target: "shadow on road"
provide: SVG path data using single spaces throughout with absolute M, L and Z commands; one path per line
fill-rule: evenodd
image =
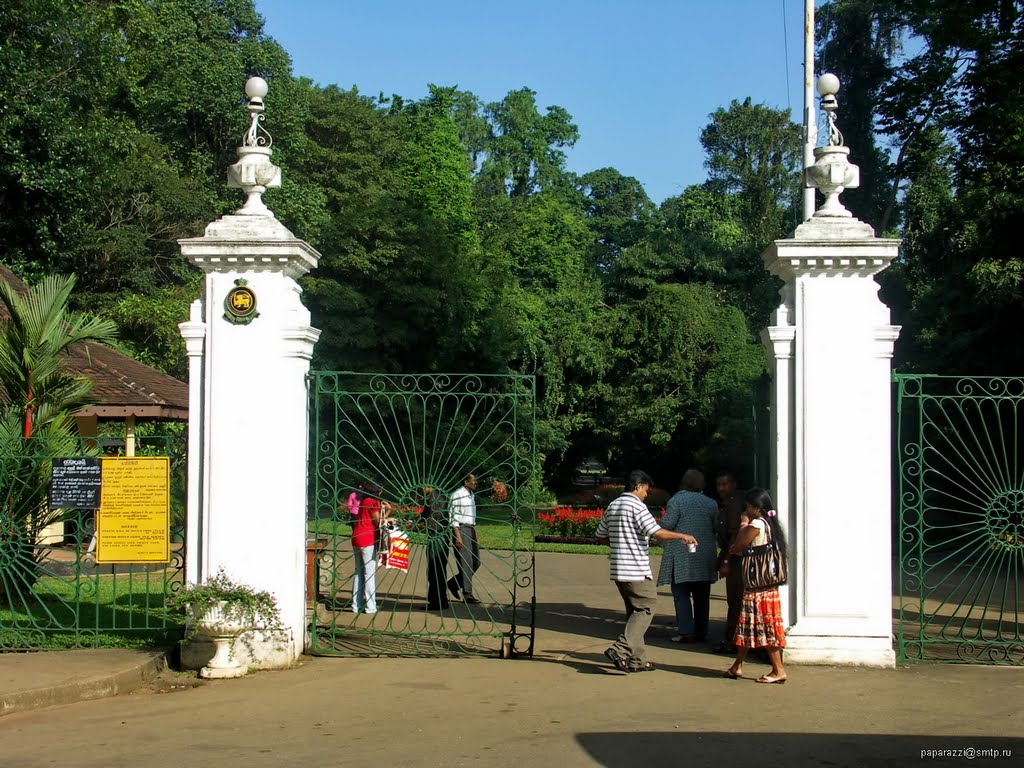
M 1024 753 L 1024 738 L 942 737 L 909 734 L 787 733 L 719 733 L 707 731 L 698 733 L 632 732 L 577 733 L 576 740 L 598 764 L 607 768 L 632 768 L 642 762 L 647 765 L 782 766 L 828 766 L 832 768 L 861 768 L 865 766 L 904 766 L 914 764 L 933 766 L 962 766 L 973 761 L 1004 765 L 1015 764 Z M 779 727 L 786 727 L 785 718 L 780 718 Z

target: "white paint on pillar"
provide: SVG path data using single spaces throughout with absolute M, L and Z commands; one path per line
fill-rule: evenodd
M 763 255 L 767 268 L 785 281 L 784 291 L 793 298 L 793 325 L 776 324 L 765 333 L 774 363 L 775 392 L 773 406 L 779 416 L 772 432 L 776 455 L 774 488 L 783 519 L 787 521 L 792 579 L 784 590 L 789 621 L 786 662 L 893 666 L 891 551 L 891 353 L 899 329 L 889 323 L 889 309 L 878 299 L 878 285 L 872 277 L 896 257 L 900 241 L 875 238 L 869 226 L 851 219 L 814 218 L 799 227 L 792 238 L 775 242 Z M 792 349 L 793 365 L 786 357 Z
M 295 277 L 316 264 L 318 253 L 271 217 L 230 215 L 208 226 L 205 237 L 181 241 L 182 252 L 206 272 L 204 318 L 206 351 L 203 381 L 201 502 L 202 514 L 189 525 L 199 539 L 198 581 L 206 580 L 221 567 L 234 579 L 275 594 L 289 635 L 286 649 L 262 648 L 263 658 L 249 660 L 253 666 L 277 666 L 295 661 L 303 649 L 305 622 L 305 572 L 308 404 L 307 377 L 312 350 L 320 331 L 311 328 Z M 225 299 L 241 278 L 256 296 L 259 315 L 246 326 L 225 320 Z
M 779 521 L 788 539 L 793 528 L 793 521 L 787 512 L 793 509 L 793 465 L 794 441 L 791 426 L 793 418 L 794 364 L 793 353 L 796 330 L 793 324 L 794 308 L 792 285 L 786 284 L 780 292 L 782 301 L 772 316 L 773 325 L 762 332 L 762 341 L 767 346 L 773 365 L 769 434 L 772 462 L 773 483 L 770 492 L 779 515 Z M 784 615 L 790 615 L 789 590 L 784 587 L 779 590 Z
M 203 322 L 203 302 L 197 299 L 190 305 L 190 321 L 179 324 L 179 330 L 185 342 L 189 366 L 189 386 L 188 467 L 186 515 L 186 546 L 185 579 L 187 583 L 197 583 L 200 579 L 201 552 L 206 538 L 200 535 L 202 512 L 203 424 L 204 354 L 207 323 Z

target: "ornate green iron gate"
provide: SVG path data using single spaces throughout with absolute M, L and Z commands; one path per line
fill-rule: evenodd
M 123 455 L 124 445 L 111 445 L 100 452 L 101 439 L 81 441 L 92 449 L 85 453 L 74 437 L 60 446 L 35 437 L 7 447 L 0 457 L 0 651 L 100 647 L 132 647 L 162 645 L 180 637 L 180 621 L 164 608 L 165 596 L 180 587 L 184 565 L 184 507 L 185 453 L 172 450 L 173 439 L 165 437 L 138 438 L 137 455 L 171 457 L 172 496 L 171 503 L 171 560 L 168 564 L 98 565 L 93 556 L 95 513 L 90 510 L 49 510 L 48 499 L 52 456 Z
M 310 630 L 310 652 L 323 655 L 443 655 L 496 652 L 503 656 L 531 656 L 533 651 L 535 596 L 533 543 L 535 454 L 534 377 L 455 374 L 406 375 L 318 372 L 312 375 L 313 418 L 310 529 L 310 550 L 317 552 L 318 576 Z M 346 502 L 353 491 L 370 492 L 386 504 L 397 538 L 409 537 L 407 569 L 377 565 L 376 578 L 377 613 L 353 613 L 354 554 L 351 542 L 353 517 Z M 479 478 L 475 495 L 481 564 L 473 579 L 476 604 L 452 600 L 446 605 L 428 607 L 427 564 L 433 554 L 443 593 L 456 565 L 451 561 L 449 498 L 470 472 Z
M 1024 596 L 1021 592 L 1024 560 L 1024 379 L 917 375 L 896 375 L 899 482 L 899 603 L 898 650 L 900 659 L 985 663 L 1024 664 Z

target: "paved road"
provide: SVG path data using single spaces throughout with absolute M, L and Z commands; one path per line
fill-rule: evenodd
M 205 765 L 257 767 L 269 766 L 677 766 L 848 766 L 965 765 L 966 758 L 921 759 L 922 749 L 996 749 L 998 757 L 975 758 L 989 765 L 1024 765 L 1024 670 L 1013 668 L 918 665 L 894 671 L 793 666 L 786 686 L 764 686 L 720 677 L 727 662 L 701 649 L 679 648 L 666 641 L 669 631 L 658 624 L 650 632 L 657 672 L 623 675 L 609 668 L 601 653 L 619 625 L 619 600 L 600 558 L 540 555 L 538 654 L 534 660 L 462 659 L 309 659 L 296 669 L 254 674 L 240 680 L 218 681 L 178 693 L 130 695 L 0 718 L 0 765 L 9 768 L 56 766 L 158 768 Z M 716 599 L 712 612 L 720 620 L 724 603 Z M 663 595 L 661 607 L 669 611 L 670 599 Z M 747 674 L 764 671 L 753 664 Z

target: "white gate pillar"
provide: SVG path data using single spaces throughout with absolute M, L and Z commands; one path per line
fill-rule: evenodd
M 789 621 L 786 662 L 863 665 L 893 667 L 892 626 L 891 487 L 891 355 L 900 328 L 890 324 L 889 310 L 878 298 L 878 285 L 872 277 L 897 257 L 899 240 L 876 238 L 870 226 L 857 220 L 839 203 L 838 194 L 859 182 L 859 170 L 845 160 L 849 152 L 833 122 L 838 81 L 826 74 L 818 84 L 830 126 L 830 145 L 815 149 L 816 165 L 807 171 L 808 181 L 827 195 L 823 206 L 788 239 L 775 241 L 762 256 L 768 270 L 785 280 L 782 303 L 764 337 L 774 364 L 772 445 L 775 451 L 773 492 L 789 541 L 791 579 L 782 591 Z
M 316 266 L 320 254 L 281 224 L 260 200 L 263 190 L 280 184 L 280 169 L 270 164 L 270 140 L 259 124 L 267 83 L 255 77 L 246 84 L 252 123 L 235 164 L 229 171 L 229 185 L 243 188 L 248 197 L 243 208 L 210 224 L 202 237 L 179 240 L 183 255 L 206 273 L 204 298 L 195 304 L 190 322 L 180 325 L 190 355 L 190 423 L 188 539 L 187 572 L 191 581 L 204 581 L 222 567 L 232 579 L 276 595 L 287 637 L 270 641 L 257 635 L 249 663 L 256 667 L 286 666 L 298 658 L 304 647 L 308 397 L 307 376 L 312 350 L 320 332 L 310 326 L 310 315 L 301 302 L 297 278 Z

